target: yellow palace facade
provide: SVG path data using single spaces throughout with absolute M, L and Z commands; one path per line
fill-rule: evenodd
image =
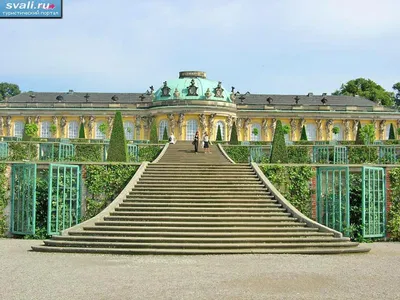
M 239 141 L 271 141 L 277 120 L 291 128 L 285 138 L 289 141 L 296 141 L 300 139 L 301 130 L 304 124 L 309 140 L 318 141 L 342 140 L 347 141 L 354 140 L 359 125 L 374 124 L 377 141 L 388 139 L 390 123 L 397 130 L 400 126 L 400 119 L 397 110 L 385 107 L 362 97 L 319 95 L 310 93 L 303 95 L 280 95 L 241 93 L 232 87 L 228 90 L 223 86 L 221 81 L 208 80 L 205 72 L 193 71 L 179 72 L 179 78 L 164 81 L 156 91 L 152 86 L 144 93 L 89 93 L 81 92 L 23 93 L 0 103 L 0 136 L 21 137 L 26 123 L 37 123 L 39 130 L 39 136 L 43 138 L 78 138 L 80 124 L 84 123 L 86 139 L 109 139 L 115 111 L 122 111 L 125 133 L 128 140 L 149 140 L 151 123 L 156 120 L 160 140 L 166 127 L 169 135 L 172 131 L 178 140 L 192 140 L 197 129 L 202 134 L 207 131 L 214 140 L 216 136 L 219 125 L 223 140 L 229 140 L 232 124 L 236 123 Z

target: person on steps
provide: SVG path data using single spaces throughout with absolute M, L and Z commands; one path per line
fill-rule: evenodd
M 196 131 L 193 142 L 192 143 L 194 146 L 194 151 L 197 155 L 198 152 L 199 140 L 199 133 L 200 132 Z
M 175 144 L 176 142 L 176 141 L 175 137 L 173 133 L 172 132 L 168 140 L 170 144 Z
M 211 153 L 210 150 L 209 146 L 210 144 L 209 137 L 206 131 L 203 138 L 204 146 L 204 151 L 205 155 L 207 153 Z

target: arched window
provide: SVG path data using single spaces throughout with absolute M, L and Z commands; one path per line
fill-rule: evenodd
M 337 127 L 339 130 L 340 131 L 336 134 L 335 135 L 332 131 L 332 140 L 337 141 L 342 141 L 344 136 L 344 129 L 342 125 L 343 124 L 335 124 L 334 123 L 333 128 Z
M 284 133 L 284 138 L 286 143 L 290 141 L 290 125 L 282 122 L 282 128 L 287 127 L 289 127 L 289 133 L 285 134 Z
M 124 129 L 126 140 L 134 140 L 134 127 L 133 122 L 125 121 L 123 127 L 124 125 Z
M 78 138 L 78 122 L 76 121 L 71 121 L 70 123 L 69 121 L 68 128 L 68 138 Z
M 41 122 L 41 132 L 40 136 L 44 138 L 50 138 L 51 136 L 50 127 L 51 125 L 49 121 L 45 121 Z
M 191 119 L 193 120 L 188 120 L 186 126 L 186 140 L 193 140 L 196 132 L 198 129 L 198 124 L 197 120 Z
M 161 120 L 159 124 L 159 130 L 158 132 L 159 140 L 163 140 L 164 130 L 167 129 L 167 137 L 168 135 L 168 121 L 166 120 Z
M 250 141 L 260 141 L 261 131 L 261 125 L 256 123 L 251 125 L 251 130 Z
M 14 135 L 15 137 L 19 137 L 22 138 L 24 129 L 24 123 L 20 121 L 18 121 L 14 123 Z
M 307 124 L 305 125 L 307 137 L 308 141 L 315 141 L 317 138 L 317 129 L 316 124 Z
M 103 133 L 100 129 L 103 123 L 104 125 L 104 122 L 103 122 L 97 122 L 96 125 L 95 135 L 95 139 L 105 139 L 106 137 L 105 133 Z
M 218 131 L 218 127 L 220 127 L 222 141 L 226 140 L 225 139 L 226 134 L 225 133 L 226 129 L 225 127 L 225 123 L 223 121 L 219 121 L 216 123 L 215 132 L 215 139 L 216 139 Z

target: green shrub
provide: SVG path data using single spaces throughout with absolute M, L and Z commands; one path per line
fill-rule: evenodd
M 389 140 L 395 140 L 395 136 L 393 124 L 391 123 L 390 122 L 389 136 Z
M 38 144 L 37 144 L 30 142 L 10 142 L 8 143 L 9 149 L 9 160 L 12 161 L 33 160 L 37 160 L 38 158 Z
M 82 123 L 80 124 L 79 135 L 79 139 L 85 139 L 85 136 L 84 123 Z
M 28 141 L 32 140 L 33 137 L 37 137 L 38 133 L 38 128 L 37 124 L 33 123 L 25 123 L 22 140 L 24 141 Z
M 276 126 L 272 144 L 272 147 L 270 161 L 272 163 L 288 163 L 288 156 L 284 137 L 284 133 L 281 121 L 279 120 L 278 119 Z
M 390 170 L 389 174 L 390 178 L 391 190 L 391 200 L 392 204 L 388 216 L 387 230 L 392 240 L 400 241 L 400 168 L 397 168 Z
M 156 144 L 158 143 L 158 139 L 157 128 L 156 121 L 154 120 L 151 125 L 150 138 L 150 143 Z
M 117 111 L 114 118 L 113 125 L 113 129 L 111 135 L 110 141 L 110 145 L 108 150 L 107 161 L 114 162 L 128 162 L 128 152 L 123 125 L 123 122 L 121 112 Z
M 306 164 L 311 163 L 311 158 L 310 151 L 312 148 L 305 146 L 288 146 L 287 148 L 288 158 L 288 162 L 291 163 L 297 163 Z
M 302 127 L 301 136 L 300 140 L 302 141 L 306 141 L 308 140 L 306 132 L 306 129 L 304 125 Z
M 247 163 L 249 160 L 250 153 L 249 148 L 248 146 L 226 146 L 228 147 L 224 147 L 224 150 L 227 154 L 234 162 L 239 163 Z
M 222 141 L 222 137 L 220 125 L 218 125 L 217 133 L 216 137 L 216 141 Z
M 372 144 L 375 140 L 375 128 L 373 124 L 367 124 L 369 125 L 365 125 L 361 130 L 361 138 L 363 139 L 363 143 L 366 144 Z
M 354 164 L 375 163 L 378 162 L 378 147 L 361 146 L 358 146 L 354 147 L 350 147 L 348 148 L 348 152 L 349 164 Z
M 101 162 L 103 157 L 103 145 L 99 144 L 77 144 L 75 147 L 75 152 L 76 152 L 75 156 L 73 160 L 76 161 L 82 162 L 86 161 L 97 162 Z
M 4 211 L 7 206 L 8 202 L 7 191 L 7 182 L 6 171 L 7 165 L 5 164 L 0 164 L 0 237 L 4 236 L 7 231 L 8 228 L 6 222 L 6 216 L 4 215 Z
M 234 121 L 231 132 L 230 140 L 229 144 L 232 145 L 237 145 L 239 144 L 238 139 L 236 124 Z
M 163 136 L 162 140 L 167 141 L 168 139 L 167 127 L 164 127 Z
M 357 129 L 356 137 L 355 142 L 356 145 L 364 145 L 364 141 L 361 133 L 362 127 L 361 123 L 359 123 L 359 125 Z
M 160 146 L 152 145 L 150 146 L 140 146 L 139 149 L 139 162 L 142 162 L 147 161 L 151 162 L 156 159 L 160 152 L 161 152 L 161 148 Z
M 311 166 L 290 166 L 275 165 L 271 166 L 265 165 L 261 165 L 260 168 L 266 176 L 285 198 L 301 212 L 308 217 L 311 217 L 312 208 L 311 203 L 311 197 L 314 191 L 311 188 L 311 179 L 316 175 Z

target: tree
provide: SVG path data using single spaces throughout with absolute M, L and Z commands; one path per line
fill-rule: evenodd
M 356 78 L 358 79 L 351 80 L 346 83 L 341 85 L 340 89 L 335 91 L 332 95 L 341 95 L 354 96 L 358 95 L 366 98 L 375 102 L 381 101 L 381 104 L 385 106 L 392 106 L 394 103 L 394 94 L 385 90 L 384 88 L 373 81 L 369 79 L 361 78 Z
M 167 127 L 164 127 L 163 136 L 162 140 L 165 140 L 163 141 L 168 140 L 168 138 Z
M 15 96 L 21 93 L 21 92 L 18 85 L 10 83 L 5 82 L 1 82 L 3 83 L 0 83 L 0 101 L 6 100 L 4 99 L 7 98 Z
M 394 140 L 395 138 L 394 128 L 392 123 L 390 123 L 389 136 L 389 140 Z
M 155 121 L 156 120 L 154 120 L 151 125 L 150 138 L 150 142 L 156 144 L 158 143 L 158 141 L 157 126 Z
M 85 139 L 85 136 L 84 123 L 81 123 L 80 125 L 79 134 L 79 138 L 81 139 Z
M 25 141 L 29 141 L 33 138 L 31 137 L 36 137 L 38 132 L 38 128 L 37 124 L 33 123 L 25 123 L 23 133 L 22 140 Z
M 336 126 L 332 128 L 333 135 L 334 134 L 338 134 L 340 132 L 340 128 Z
M 222 137 L 220 125 L 218 125 L 217 133 L 216 137 L 216 141 L 222 141 Z
M 230 139 L 230 144 L 233 145 L 238 145 L 238 137 L 237 132 L 236 125 L 235 121 L 232 126 L 231 134 Z
M 306 132 L 306 129 L 304 125 L 302 127 L 301 136 L 300 140 L 303 141 L 307 141 L 308 139 Z
M 373 124 L 367 124 L 369 125 L 365 125 L 361 130 L 361 137 L 363 140 L 364 144 L 372 144 L 375 140 L 375 128 Z
M 400 82 L 398 82 L 394 84 L 392 88 L 394 89 L 396 93 L 395 96 L 396 104 L 399 105 L 400 105 Z
M 364 143 L 361 133 L 362 127 L 361 123 L 359 123 L 359 125 L 357 129 L 356 137 L 355 142 L 356 145 L 363 145 Z
M 270 163 L 288 163 L 288 157 L 286 145 L 285 141 L 283 128 L 282 124 L 280 120 L 278 120 L 276 124 L 272 145 L 270 160 Z
M 117 111 L 115 115 L 113 123 L 113 127 L 111 135 L 109 148 L 108 150 L 107 161 L 114 162 L 128 162 L 128 152 L 123 123 L 121 112 Z

